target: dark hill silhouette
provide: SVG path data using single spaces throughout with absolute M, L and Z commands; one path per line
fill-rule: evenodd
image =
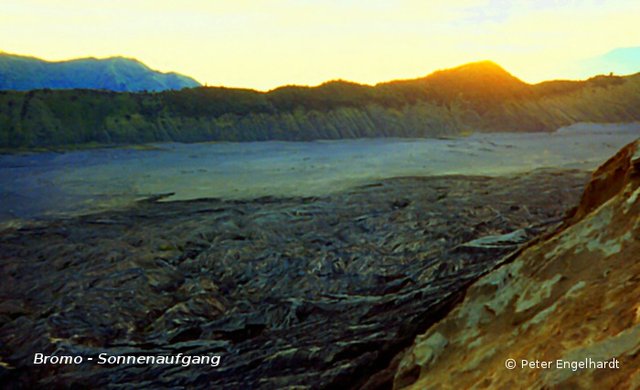
M 440 103 L 448 103 L 458 100 L 463 100 L 471 103 L 475 109 L 483 111 L 487 110 L 489 105 L 509 99 L 515 99 L 529 96 L 533 93 L 530 86 L 514 76 L 492 61 L 481 61 L 463 65 L 450 69 L 437 71 L 425 77 L 417 79 L 398 81 L 382 84 L 392 88 L 401 88 L 420 89 L 423 94 Z
M 169 141 L 188 142 L 211 141 L 309 140 L 372 137 L 433 137 L 466 134 L 476 131 L 509 131 L 516 132 L 549 131 L 578 122 L 627 122 L 640 120 L 640 74 L 625 76 L 597 76 L 584 81 L 553 81 L 532 85 L 523 82 L 492 62 L 483 61 L 433 73 L 425 77 L 409 80 L 399 80 L 370 86 L 339 80 L 331 81 L 315 87 L 285 86 L 268 92 L 220 87 L 202 87 L 151 93 L 120 93 L 91 90 L 0 92 L 0 147 L 6 150 L 44 148 L 88 144 L 114 144 Z

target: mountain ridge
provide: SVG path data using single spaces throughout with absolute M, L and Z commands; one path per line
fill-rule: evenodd
M 26 56 L 0 52 L 0 90 L 66 89 L 74 89 L 81 88 L 110 90 L 120 92 L 159 91 L 201 86 L 198 82 L 190 77 L 174 72 L 162 72 L 154 70 L 137 59 L 120 56 L 116 56 L 104 58 L 89 57 L 60 61 L 50 61 L 31 56 Z
M 61 147 L 87 144 L 110 145 L 155 142 L 252 141 L 277 140 L 293 141 L 377 137 L 436 137 L 468 134 L 472 132 L 547 132 L 579 122 L 611 123 L 640 121 L 640 73 L 629 76 L 599 75 L 583 81 L 552 81 L 528 85 L 493 62 L 483 61 L 435 72 L 422 78 L 367 85 L 341 80 L 332 80 L 317 86 L 284 86 L 267 92 L 225 87 L 201 87 L 150 93 L 124 93 L 83 89 L 62 90 L 0 91 L 0 148 L 7 150 Z

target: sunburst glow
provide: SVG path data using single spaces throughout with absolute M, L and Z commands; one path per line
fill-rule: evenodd
M 615 48 L 640 45 L 640 30 L 637 19 L 640 14 L 640 3 L 636 0 L 597 1 L 593 0 L 555 1 L 550 0 L 532 1 L 471 0 L 441 1 L 399 0 L 337 1 L 304 0 L 224 1 L 186 0 L 178 2 L 165 0 L 118 0 L 102 1 L 64 0 L 53 2 L 45 0 L 12 0 L 0 2 L 0 24 L 1 50 L 55 60 L 91 56 L 101 57 L 119 55 L 134 57 L 160 70 L 174 70 L 194 77 L 203 83 L 266 89 L 285 84 L 317 84 L 326 80 L 340 78 L 367 83 L 420 76 L 434 70 L 482 59 L 491 59 L 527 82 L 556 78 L 575 78 L 616 69 L 583 68 L 582 62 Z

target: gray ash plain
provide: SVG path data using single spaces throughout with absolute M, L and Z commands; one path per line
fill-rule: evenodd
M 462 298 L 466 285 L 506 260 L 529 240 L 554 229 L 567 211 L 576 204 L 589 175 L 585 170 L 552 168 L 509 176 L 448 176 L 392 178 L 318 197 L 265 197 L 248 200 L 205 199 L 163 202 L 151 199 L 109 211 L 26 224 L 4 230 L 0 236 L 0 381 L 9 388 L 55 387 L 128 388 L 194 387 L 205 388 L 386 388 L 393 357 Z M 87 363 L 75 366 L 31 365 L 35 352 L 94 356 L 103 352 L 111 354 L 221 354 L 220 366 L 103 366 Z

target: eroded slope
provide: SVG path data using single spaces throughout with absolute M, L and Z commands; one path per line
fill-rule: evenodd
M 468 289 L 465 300 L 439 323 L 417 338 L 414 344 L 396 362 L 395 388 L 435 389 L 440 388 L 638 388 L 640 384 L 640 279 L 640 141 L 626 147 L 594 173 L 575 212 L 556 233 L 531 246 L 514 261 L 481 278 Z M 577 361 L 587 358 L 598 360 L 619 359 L 619 369 L 594 369 L 580 370 L 564 369 L 522 368 L 521 359 L 554 362 L 558 359 Z M 504 363 L 508 359 L 516 359 L 516 369 L 507 370 Z

